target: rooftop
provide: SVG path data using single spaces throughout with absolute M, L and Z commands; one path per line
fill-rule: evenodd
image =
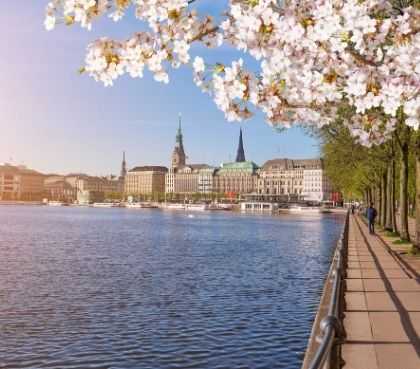
M 314 159 L 295 159 L 279 158 L 277 159 L 268 160 L 263 166 L 262 169 L 265 170 L 286 170 L 302 168 L 303 169 L 323 169 L 323 164 L 322 160 L 318 158 Z
M 43 176 L 45 175 L 41 173 L 31 169 L 29 169 L 25 166 L 22 165 L 18 166 L 11 165 L 6 163 L 7 164 L 4 164 L 0 165 L 0 172 L 8 173 L 12 174 L 27 174 Z
M 168 170 L 169 169 L 163 166 L 137 166 L 139 167 L 135 167 L 128 172 L 143 172 L 148 171 L 163 172 L 167 172 Z
M 242 162 L 236 162 L 222 163 L 222 164 L 219 170 L 220 171 L 240 170 L 247 171 L 254 171 L 258 169 L 258 165 L 251 161 L 246 161 Z

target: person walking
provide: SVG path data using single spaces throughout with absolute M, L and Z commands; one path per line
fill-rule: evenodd
M 367 217 L 368 221 L 369 231 L 370 234 L 374 234 L 375 233 L 374 229 L 374 225 L 377 214 L 377 210 L 374 208 L 373 203 L 370 203 L 370 205 L 367 210 Z

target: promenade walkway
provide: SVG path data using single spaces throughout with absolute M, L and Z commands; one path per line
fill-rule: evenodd
M 397 258 L 393 253 L 388 251 L 380 239 L 373 235 L 369 235 L 366 226 L 361 220 L 351 215 L 350 221 L 347 277 L 346 282 L 344 327 L 347 335 L 342 350 L 342 355 L 345 362 L 344 369 L 420 369 L 420 266 L 408 267 Z

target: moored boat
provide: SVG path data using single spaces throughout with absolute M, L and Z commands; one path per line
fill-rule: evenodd
M 65 202 L 57 201 L 48 201 L 47 205 L 50 206 L 68 206 L 69 204 Z
M 126 203 L 125 206 L 127 208 L 134 209 L 151 208 L 156 208 L 159 206 L 149 203 L 142 203 L 138 202 L 134 203 L 135 202 L 131 203 Z
M 304 206 L 296 205 L 292 205 L 287 208 L 283 208 L 279 209 L 279 211 L 284 212 L 294 213 L 301 214 L 317 214 L 321 212 L 321 208 L 319 207 Z
M 93 207 L 110 208 L 115 207 L 119 207 L 121 206 L 120 203 L 105 202 L 99 203 L 101 202 L 97 202 L 92 204 Z

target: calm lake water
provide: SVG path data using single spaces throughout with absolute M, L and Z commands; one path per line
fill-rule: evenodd
M 281 216 L 274 217 L 225 213 L 202 213 L 189 217 L 184 213 L 153 210 L 0 206 L 0 368 L 138 368 L 142 369 L 191 368 L 221 369 L 248 368 L 300 368 L 334 246 L 341 230 L 343 219 L 341 215 Z

